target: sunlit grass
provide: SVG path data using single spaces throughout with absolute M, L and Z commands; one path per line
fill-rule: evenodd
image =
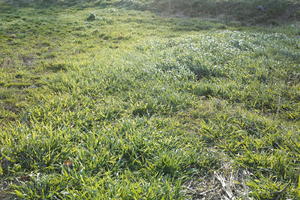
M 299 25 L 295 23 L 269 29 L 265 27 L 246 27 L 214 20 L 175 18 L 163 18 L 147 11 L 128 10 L 115 7 L 100 8 L 60 8 L 44 9 L 22 8 L 0 13 L 0 102 L 1 188 L 0 197 L 26 199 L 196 199 L 198 191 L 205 191 L 214 186 L 213 178 L 216 173 L 226 175 L 227 171 L 248 173 L 240 177 L 242 182 L 233 184 L 249 193 L 243 194 L 236 191 L 234 195 L 243 199 L 249 196 L 255 199 L 296 199 L 299 186 L 299 112 L 299 61 Z M 204 188 L 189 185 L 190 181 L 208 186 Z M 94 21 L 86 21 L 91 12 L 97 17 Z

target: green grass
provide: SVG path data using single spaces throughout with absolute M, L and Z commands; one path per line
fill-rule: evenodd
M 53 7 L 12 7 L 4 3 L 0 15 L 0 163 L 0 199 L 176 199 L 223 198 L 231 195 L 241 199 L 299 199 L 300 139 L 299 135 L 300 103 L 299 65 L 300 61 L 299 21 L 276 26 L 242 26 L 243 22 L 200 18 L 182 18 L 162 17 L 148 11 L 131 10 L 132 6 L 122 8 L 120 4 L 112 2 L 94 7 L 78 6 L 61 8 Z M 86 21 L 91 12 L 97 16 L 95 21 Z M 227 185 L 222 187 L 222 177 Z

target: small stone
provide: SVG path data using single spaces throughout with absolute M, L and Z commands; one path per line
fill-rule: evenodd
M 263 11 L 263 12 L 267 10 L 263 5 L 259 5 L 256 7 L 259 11 Z
M 94 21 L 96 18 L 95 14 L 91 13 L 87 19 L 87 21 Z

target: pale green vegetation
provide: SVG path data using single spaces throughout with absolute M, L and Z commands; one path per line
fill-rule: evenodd
M 177 5 L 189 9 L 178 1 L 173 0 L 171 10 L 165 10 L 161 16 L 163 1 L 93 1 L 86 2 L 74 1 L 36 1 L 29 5 L 18 1 L 7 2 L 0 0 L 0 199 L 146 199 L 217 199 L 233 197 L 237 199 L 297 199 L 300 195 L 300 137 L 299 133 L 300 107 L 300 26 L 296 11 L 287 21 L 264 14 L 265 25 L 252 25 L 259 21 L 231 15 L 228 8 L 225 13 L 227 17 L 212 18 L 213 12 L 204 15 L 198 7 L 201 18 L 175 17 Z M 297 1 L 275 1 L 280 3 L 297 6 Z M 216 5 L 215 1 L 193 1 L 200 3 L 206 2 Z

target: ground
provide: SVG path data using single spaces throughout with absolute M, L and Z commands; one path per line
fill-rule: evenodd
M 299 199 L 300 138 L 299 134 L 300 100 L 300 25 L 298 21 L 277 25 L 250 25 L 242 22 L 215 18 L 195 18 L 170 16 L 113 5 L 90 7 L 73 6 L 61 8 L 53 6 L 45 8 L 15 7 L 2 3 L 0 15 L 0 133 L 1 185 L 0 198 L 5 199 L 226 199 Z M 94 20 L 87 20 L 92 15 L 96 16 Z

